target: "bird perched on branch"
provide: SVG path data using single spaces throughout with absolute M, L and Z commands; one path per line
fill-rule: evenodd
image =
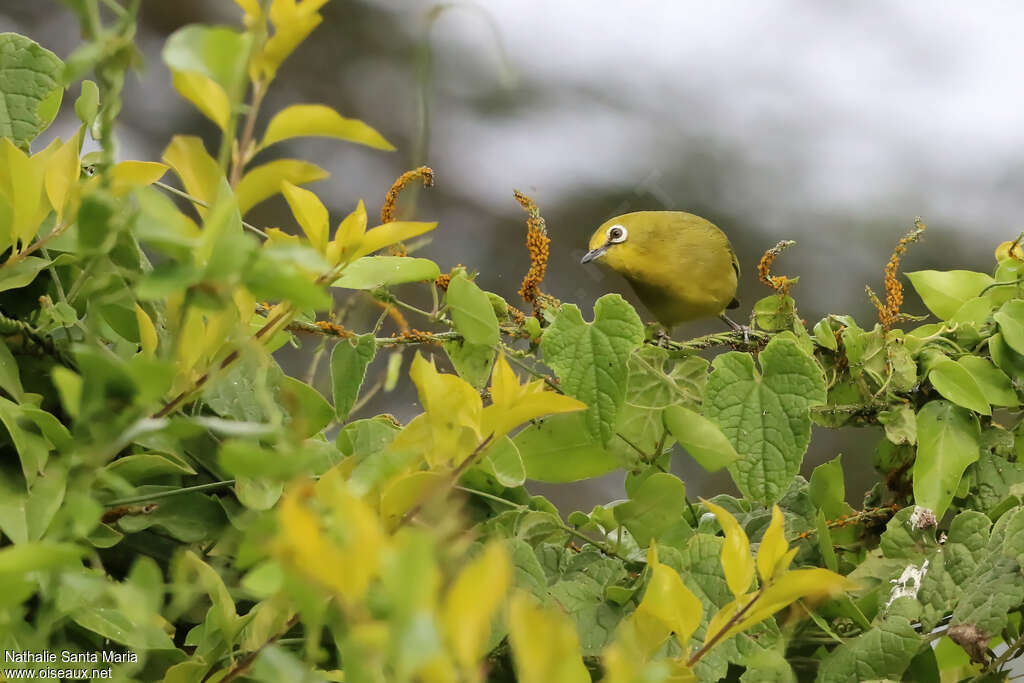
M 593 234 L 589 243 L 590 251 L 582 258 L 582 263 L 598 262 L 607 266 L 627 279 L 642 302 L 668 330 L 680 323 L 717 316 L 735 330 L 746 330 L 725 316 L 724 310 L 735 308 L 740 304 L 735 297 L 739 270 L 738 261 L 726 235 L 708 220 L 690 213 L 675 211 L 640 211 L 617 216 L 603 223 Z

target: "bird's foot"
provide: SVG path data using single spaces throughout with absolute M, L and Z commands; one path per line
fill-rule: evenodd
M 743 335 L 743 340 L 745 344 L 749 344 L 751 328 L 746 325 L 742 325 L 732 320 L 723 313 L 719 317 L 735 332 L 741 332 Z

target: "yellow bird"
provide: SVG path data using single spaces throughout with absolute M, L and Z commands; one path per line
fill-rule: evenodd
M 735 297 L 739 272 L 738 261 L 726 235 L 711 222 L 693 214 L 677 211 L 640 211 L 617 216 L 605 222 L 593 234 L 589 243 L 590 250 L 582 259 L 583 264 L 596 261 L 609 267 L 627 279 L 640 299 L 667 330 L 680 323 L 717 316 L 736 330 L 746 330 L 725 316 L 724 311 L 738 307 L 739 303 Z

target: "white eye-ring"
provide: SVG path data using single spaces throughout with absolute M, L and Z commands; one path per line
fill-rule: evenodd
M 628 232 L 624 226 L 616 224 L 610 227 L 606 232 L 609 243 L 620 243 L 625 241 L 628 236 Z

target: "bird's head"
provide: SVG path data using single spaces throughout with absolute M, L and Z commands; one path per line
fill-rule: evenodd
M 645 216 L 652 212 L 638 212 L 617 216 L 605 222 L 592 235 L 589 242 L 589 252 L 582 258 L 581 263 L 600 262 L 618 271 L 624 270 L 623 266 L 631 262 L 631 256 L 636 256 L 637 247 L 642 247 L 650 227 L 645 222 Z

